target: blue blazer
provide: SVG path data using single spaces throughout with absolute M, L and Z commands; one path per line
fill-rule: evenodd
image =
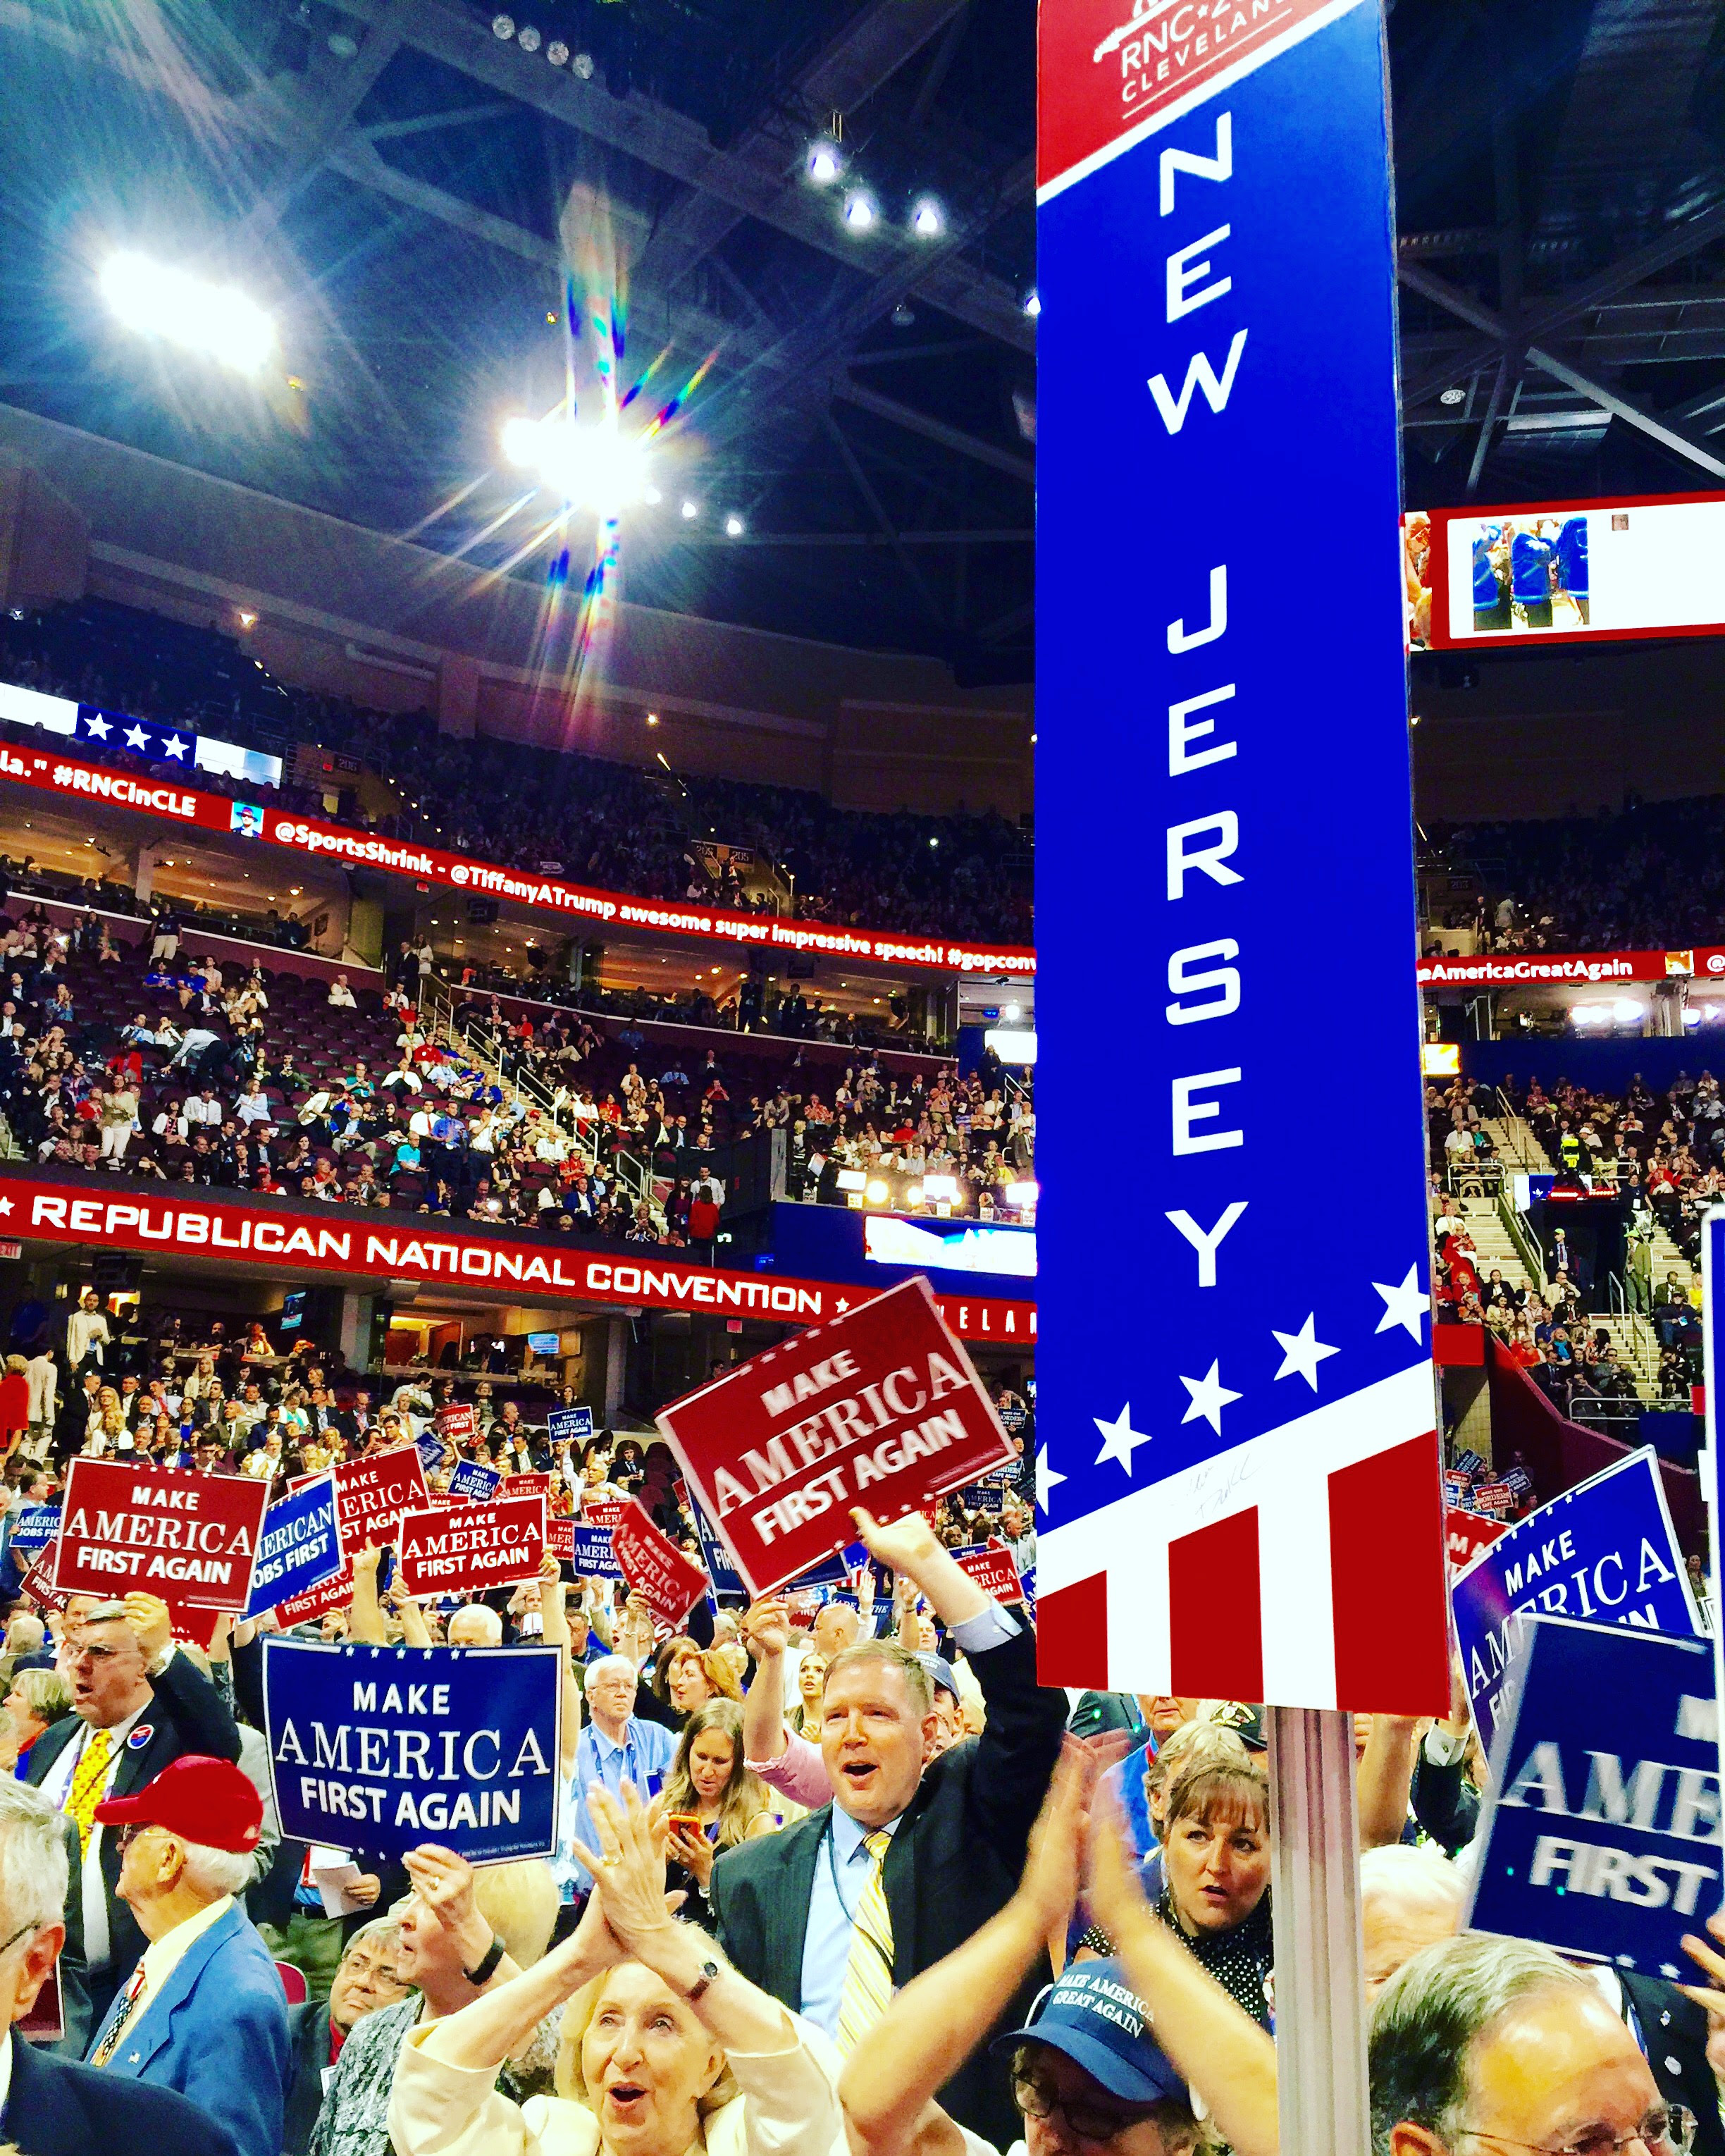
M 104 2071 L 172 2089 L 187 2097 L 223 2130 L 239 2156 L 280 2156 L 290 2061 L 286 1999 L 274 1960 L 238 1902 L 193 1943 L 126 2031 Z M 91 2045 L 92 2056 L 102 2041 L 100 2031 Z

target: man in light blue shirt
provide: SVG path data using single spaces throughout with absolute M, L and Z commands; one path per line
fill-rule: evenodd
M 658 1794 L 675 1756 L 677 1738 L 668 1728 L 634 1717 L 639 1672 L 627 1656 L 612 1653 L 593 1661 L 586 1671 L 585 1698 L 588 1718 L 578 1738 L 571 1789 L 565 1791 L 560 1816 L 558 1871 L 567 1899 L 587 1893 L 593 1884 L 591 1876 L 570 1852 L 570 1842 L 578 1840 L 591 1850 L 600 1845 L 589 1810 L 588 1791 L 596 1781 L 616 1796 L 624 1780 L 630 1782 L 644 1804 Z

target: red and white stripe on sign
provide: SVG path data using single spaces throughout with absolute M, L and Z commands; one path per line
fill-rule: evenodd
M 1445 1712 L 1450 1682 L 1440 1464 L 1429 1369 L 1420 1368 L 1373 1387 L 1079 1522 L 1039 1537 L 1038 1663 L 1043 1683 L 1406 1714 Z M 1131 1564 L 1108 1564 L 1108 1543 L 1131 1550 Z M 1102 1562 L 1074 1574 L 1086 1543 Z M 1428 1427 L 1405 1435 L 1408 1415 Z

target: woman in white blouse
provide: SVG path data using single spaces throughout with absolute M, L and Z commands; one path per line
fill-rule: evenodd
M 840 2134 L 836 2054 L 826 2038 L 729 1967 L 704 1933 L 666 1914 L 663 1846 L 627 1784 L 621 1805 L 596 1784 L 588 1797 L 601 1850 L 576 1849 L 598 1884 L 577 1931 L 530 1970 L 450 2016 L 415 2031 L 400 2054 L 389 2107 L 390 2136 L 398 2156 L 685 2156 L 704 2147 L 709 2156 L 832 2156 Z M 540 2020 L 564 2007 L 553 2096 L 517 2106 L 495 2089 L 499 2066 Z

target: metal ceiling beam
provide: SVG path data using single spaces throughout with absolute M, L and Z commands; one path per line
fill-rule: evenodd
M 1530 306 L 1522 331 L 1530 341 L 1538 341 L 1557 329 L 1628 291 L 1725 234 L 1725 203 L 1673 228 L 1655 241 L 1609 264 L 1592 277 Z M 1404 387 L 1404 403 L 1412 404 L 1493 362 L 1498 340 L 1493 339 L 1481 345 L 1463 348 L 1455 357 L 1452 373 L 1432 376 Z M 1413 275 L 1418 264 L 1404 256 L 1398 264 L 1400 281 L 1419 290 Z
M 1715 477 L 1725 477 L 1725 461 L 1664 419 L 1650 413 L 1569 365 L 1547 348 L 1528 341 L 1524 350 L 1527 362 Z M 1512 338 L 1509 325 L 1482 303 L 1418 265 L 1404 264 L 1400 271 L 1400 281 L 1491 338 L 1496 347 L 1506 347 Z
M 413 118 L 376 123 L 357 131 L 372 143 L 473 124 L 515 115 L 518 109 L 512 101 L 495 98 L 475 105 L 422 115 Z
M 382 0 L 354 58 L 344 64 L 331 63 L 324 68 L 321 85 L 307 85 L 302 96 L 283 104 L 291 154 L 280 173 L 239 223 L 235 235 L 242 247 L 277 223 L 296 193 L 318 170 L 403 43 L 406 26 L 419 0 Z
M 853 483 L 931 619 L 943 630 L 952 626 L 922 570 L 904 546 L 893 521 L 831 410 L 823 414 L 824 430 L 837 448 Z
M 560 279 L 565 264 L 557 243 L 391 167 L 359 131 L 349 131 L 325 161 L 333 172 L 404 207 L 508 253 Z M 0 0 L 0 29 L 9 28 L 54 47 L 82 64 L 103 67 L 148 93 L 183 105 L 184 92 L 162 69 L 107 43 L 85 35 L 39 14 L 23 0 Z M 873 413 L 904 430 L 1034 486 L 1034 464 L 850 379 L 841 370 L 825 386 L 833 397 Z M 682 322 L 703 352 L 720 346 L 726 361 L 773 367 L 771 339 L 762 329 L 739 326 L 679 301 L 677 305 L 637 286 L 633 300 L 639 316 L 660 304 Z M 285 124 L 280 100 L 247 98 L 221 101 L 203 116 L 277 141 Z
M 1036 480 L 1034 460 L 1016 455 L 844 377 L 832 386 L 835 398 L 867 411 L 896 426 L 932 440 L 1033 487 Z
M 749 129 L 731 148 L 732 157 L 759 166 L 784 192 L 788 146 L 796 159 L 794 186 L 801 185 L 801 144 L 788 144 L 784 107 L 801 107 L 813 114 L 849 113 L 862 105 L 954 17 L 962 15 L 968 0 L 871 0 L 799 75 L 769 116 Z M 729 202 L 697 186 L 661 219 L 640 266 L 645 274 L 673 285 L 743 221 L 746 213 Z
M 880 277 L 911 259 L 919 260 L 922 272 L 912 285 L 932 305 L 1023 352 L 1034 351 L 1034 326 L 1024 316 L 1017 294 L 1008 283 L 952 256 L 937 259 L 917 241 L 880 222 L 871 233 L 858 234 L 844 226 L 826 193 L 802 185 L 786 188 L 784 171 L 768 172 L 731 151 L 715 149 L 701 125 L 638 91 L 619 98 L 601 84 L 549 66 L 494 37 L 488 25 L 453 0 L 418 0 L 407 38 L 411 45 L 443 64 L 660 172 L 675 177 L 866 275 Z M 999 192 L 996 214 L 1029 198 L 1034 183 L 1026 163 Z M 369 22 L 386 0 L 333 0 L 348 15 Z

